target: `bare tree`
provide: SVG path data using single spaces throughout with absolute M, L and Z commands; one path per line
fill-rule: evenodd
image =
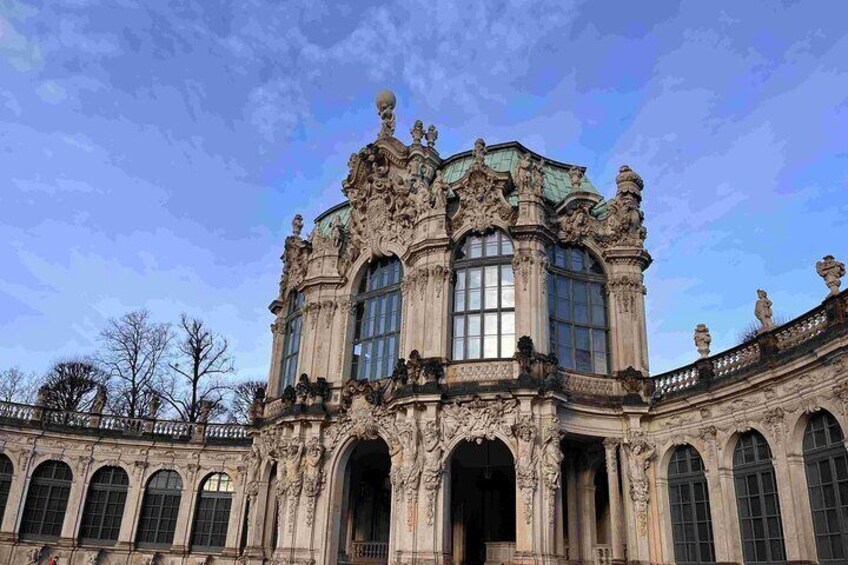
M 758 320 L 752 320 L 737 334 L 737 345 L 741 345 L 752 341 L 760 334 L 761 324 Z M 784 324 L 790 321 L 788 317 L 777 312 L 773 317 L 773 321 L 776 327 Z
M 171 371 L 168 383 L 161 391 L 161 397 L 176 413 L 181 420 L 189 422 L 197 422 L 205 411 L 204 406 L 209 407 L 208 414 L 211 420 L 225 411 L 223 400 L 229 389 L 225 380 L 226 376 L 234 372 L 233 360 L 229 355 L 229 347 L 227 339 L 211 331 L 203 321 L 183 314 L 177 331 L 178 335 L 173 358 L 168 364 Z
M 46 375 L 38 393 L 40 400 L 46 408 L 62 411 L 73 412 L 86 412 L 90 410 L 99 392 L 107 380 L 107 376 L 92 360 L 81 358 L 60 361 L 55 363 L 50 369 Z
M 0 401 L 14 403 L 30 404 L 34 403 L 36 394 L 39 384 L 36 376 L 32 373 L 26 373 L 18 367 L 11 367 L 4 370 L 0 370 Z
M 228 412 L 231 420 L 241 423 L 248 423 L 251 419 L 251 407 L 259 396 L 260 398 L 264 397 L 265 391 L 265 382 L 257 380 L 249 380 L 237 383 L 231 387 L 231 394 Z
M 100 340 L 101 347 L 98 357 L 100 363 L 110 378 L 110 407 L 112 412 L 134 418 L 146 417 L 151 395 L 161 386 L 165 361 L 172 335 L 169 325 L 151 322 L 149 312 L 145 310 L 136 310 L 125 314 L 119 318 L 110 318 L 107 328 L 101 331 Z

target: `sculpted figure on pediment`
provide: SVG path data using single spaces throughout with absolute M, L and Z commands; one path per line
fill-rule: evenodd
M 508 173 L 497 173 L 485 164 L 485 142 L 479 138 L 475 143 L 472 163 L 462 178 L 452 185 L 453 190 L 459 199 L 459 208 L 452 220 L 453 227 L 458 228 L 466 225 L 476 232 L 484 232 L 495 225 L 494 220 L 498 219 L 504 222 L 513 223 L 515 216 L 515 211 L 505 198 L 504 192 L 508 178 Z

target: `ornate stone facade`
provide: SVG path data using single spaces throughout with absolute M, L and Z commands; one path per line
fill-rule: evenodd
M 642 210 L 643 180 L 628 166 L 620 167 L 613 196 L 606 201 L 589 182 L 585 168 L 544 158 L 514 142 L 489 146 L 479 139 L 469 151 L 444 158 L 436 151 L 437 128 L 413 121 L 409 146 L 396 138 L 396 97 L 385 91 L 377 99 L 379 130 L 376 140 L 352 156 L 342 186 L 347 202 L 321 215 L 307 238 L 298 215 L 285 242 L 280 290 L 271 305 L 273 341 L 267 395 L 256 397 L 249 425 L 133 420 L 103 413 L 57 414 L 43 407 L 0 403 L 0 449 L 12 468 L 0 525 L 0 564 L 221 564 L 260 565 L 358 563 L 673 563 L 677 558 L 672 498 L 680 480 L 671 467 L 682 446 L 691 446 L 701 458 L 700 476 L 711 512 L 713 561 L 725 563 L 745 562 L 734 481 L 740 438 L 759 433 L 771 448 L 786 561 L 809 564 L 819 560 L 804 467 L 804 432 L 815 415 L 829 414 L 843 431 L 848 423 L 848 295 L 838 289 L 845 268 L 830 255 L 815 265 L 829 292 L 822 305 L 775 328 L 769 299 L 762 290 L 754 312 L 763 326 L 752 342 L 712 355 L 707 325 L 695 328 L 693 364 L 657 376 L 648 373 L 643 271 L 650 265 Z M 571 253 L 567 268 L 591 281 L 599 280 L 606 357 L 586 370 L 576 368 L 577 357 L 591 352 L 567 347 L 549 332 L 564 320 L 548 309 L 560 298 L 553 273 L 565 264 L 557 249 Z M 364 272 L 396 260 L 402 272 L 394 300 L 396 357 L 384 361 L 383 379 L 351 380 L 355 364 L 368 362 L 361 326 L 371 286 L 362 294 Z M 63 462 L 72 475 L 59 531 L 35 537 L 22 526 L 37 469 L 47 461 Z M 83 537 L 93 476 L 107 466 L 126 472 L 125 505 L 113 540 Z M 170 470 L 179 478 L 170 538 L 145 544 L 150 517 L 142 519 L 152 476 Z M 206 480 L 221 473 L 232 487 L 215 495 L 228 504 L 219 516 L 214 547 L 197 535 Z M 459 341 L 474 351 L 474 319 L 466 324 L 459 301 L 477 300 L 476 290 L 495 306 L 479 311 L 499 323 L 480 333 L 480 356 L 456 354 Z M 295 381 L 282 381 L 281 369 L 289 315 L 303 317 Z M 472 288 L 473 275 L 457 276 L 457 254 L 468 237 L 477 237 L 466 258 L 489 281 Z M 288 304 L 297 293 L 304 305 L 293 314 Z M 505 351 L 496 357 L 485 352 L 493 343 Z

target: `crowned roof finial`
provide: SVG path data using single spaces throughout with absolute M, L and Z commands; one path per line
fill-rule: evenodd
M 395 126 L 395 118 L 394 111 L 396 103 L 396 98 L 394 93 L 388 90 L 381 90 L 376 97 L 375 102 L 381 121 L 381 129 L 377 139 L 386 139 L 394 136 Z

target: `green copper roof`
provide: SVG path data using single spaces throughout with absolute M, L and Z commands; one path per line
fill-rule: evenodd
M 559 203 L 572 192 L 571 182 L 568 172 L 568 168 L 550 163 L 546 161 L 543 169 L 545 177 L 543 187 L 544 197 L 555 203 Z M 493 148 L 487 151 L 485 158 L 486 165 L 498 172 L 513 172 L 521 154 L 518 148 L 514 147 Z M 471 165 L 474 157 L 470 156 L 452 161 L 442 169 L 445 181 L 451 183 L 461 178 Z M 581 190 L 598 194 L 597 190 L 585 176 L 582 181 Z
M 566 198 L 572 191 L 568 165 L 545 159 L 544 171 L 543 196 L 556 205 Z M 517 163 L 524 152 L 522 146 L 515 142 L 504 144 L 489 146 L 485 156 L 485 164 L 496 172 L 513 172 Z M 333 219 L 338 215 L 343 225 L 347 225 L 350 215 L 349 203 L 345 202 L 333 207 L 318 217 L 316 221 L 316 231 L 328 236 Z M 452 183 L 460 179 L 468 169 L 473 161 L 473 157 L 469 151 L 464 156 L 456 158 L 450 157 L 446 159 L 447 164 L 442 167 L 443 178 L 447 183 Z M 599 192 L 585 175 L 581 185 L 581 191 L 599 194 Z M 517 196 L 511 193 L 506 199 L 513 205 L 517 204 Z M 596 208 L 594 212 L 599 213 L 602 209 Z

